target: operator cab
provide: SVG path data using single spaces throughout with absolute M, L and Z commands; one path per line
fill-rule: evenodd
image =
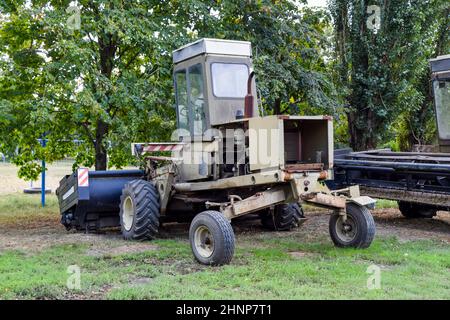
M 432 73 L 433 91 L 435 104 L 437 125 L 440 149 L 441 152 L 450 152 L 450 55 L 443 56 L 440 56 L 434 59 L 430 60 Z
M 214 39 L 201 39 L 173 51 L 175 94 L 176 98 L 177 124 L 179 131 L 179 139 L 191 138 L 196 139 L 203 136 L 202 140 L 211 138 L 203 135 L 206 130 L 234 121 L 244 115 L 245 96 L 247 95 L 247 83 L 253 68 L 251 58 L 251 42 Z M 251 92 L 256 92 L 255 78 L 251 78 Z M 257 106 L 253 101 L 253 114 L 256 114 Z

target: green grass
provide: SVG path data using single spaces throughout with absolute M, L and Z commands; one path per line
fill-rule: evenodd
M 124 287 L 112 290 L 107 297 L 119 299 L 155 299 L 159 298 L 172 299 L 221 299 L 225 298 L 242 299 L 359 299 L 385 298 L 390 299 L 428 298 L 447 299 L 450 293 L 450 282 L 448 275 L 450 268 L 450 255 L 448 248 L 432 242 L 424 241 L 414 243 L 400 244 L 395 239 L 377 240 L 369 250 L 347 250 L 337 249 L 328 244 L 319 243 L 306 245 L 289 242 L 271 242 L 274 248 L 254 249 L 249 252 L 238 251 L 238 265 L 231 265 L 218 268 L 210 268 L 203 271 L 186 275 L 160 275 L 150 284 L 138 287 Z M 366 272 L 368 265 L 376 264 L 381 267 L 381 290 L 368 290 L 366 285 L 368 276 Z M 300 258 L 294 258 L 289 255 L 286 249 L 301 251 L 308 254 Z
M 48 216 L 53 216 L 59 213 L 57 196 L 53 195 L 46 195 L 46 206 L 42 209 L 41 202 L 41 195 L 32 194 L 9 194 L 9 195 L 0 195 L 0 222 L 9 221 L 24 218 Z
M 327 237 L 315 236 L 313 242 L 301 243 L 292 232 L 275 237 L 269 232 L 262 233 L 238 234 L 236 254 L 231 264 L 223 267 L 212 267 L 202 266 L 194 262 L 187 239 L 183 237 L 173 240 L 161 239 L 153 242 L 159 249 L 137 253 L 92 255 L 88 252 L 91 246 L 99 243 L 74 243 L 54 245 L 42 250 L 28 251 L 14 250 L 0 251 L 0 299 L 98 298 L 117 299 L 414 299 L 447 299 L 450 295 L 450 251 L 447 243 L 429 240 L 401 242 L 394 237 L 377 237 L 370 248 L 363 250 L 335 248 Z M 56 199 L 49 198 L 48 206 L 44 209 L 39 207 L 39 197 L 17 196 L 0 197 L 0 222 L 28 219 L 30 215 L 39 218 L 43 216 L 58 216 Z M 381 267 L 381 289 L 369 290 L 366 285 L 369 274 L 365 271 L 372 263 Z M 69 290 L 66 285 L 69 275 L 66 268 L 70 265 L 78 265 L 81 269 L 81 290 Z
M 10 251 L 0 254 L 0 299 L 27 298 L 67 298 L 73 295 L 90 298 L 133 299 L 339 299 L 408 299 L 412 298 L 427 299 L 447 299 L 450 295 L 450 253 L 446 245 L 430 241 L 399 243 L 395 238 L 376 240 L 368 250 L 337 249 L 328 243 L 301 244 L 290 241 L 265 241 L 269 248 L 239 249 L 239 238 L 237 254 L 231 265 L 220 267 L 206 267 L 197 265 L 192 259 L 187 241 L 157 240 L 159 249 L 142 253 L 111 256 L 94 257 L 86 254 L 87 245 L 59 245 L 31 255 L 18 251 Z M 77 264 L 81 269 L 81 290 L 70 291 L 66 288 L 67 266 Z M 366 286 L 368 265 L 376 264 L 381 267 L 381 290 L 368 290 Z M 293 250 L 305 253 L 301 258 L 293 257 L 288 253 Z M 141 284 L 137 279 L 145 279 Z M 97 292 L 105 292 L 98 297 Z
M 377 209 L 397 208 L 398 208 L 398 206 L 397 201 L 388 200 L 382 199 L 377 199 L 376 206 Z

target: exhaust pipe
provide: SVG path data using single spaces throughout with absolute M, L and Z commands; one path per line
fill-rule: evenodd
M 252 80 L 256 72 L 252 71 L 251 72 L 248 77 L 247 86 L 247 95 L 245 96 L 244 105 L 244 116 L 245 118 L 249 118 L 253 117 L 254 95 L 253 97 L 252 92 Z

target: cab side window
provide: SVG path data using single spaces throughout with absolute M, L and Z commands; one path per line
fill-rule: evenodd
M 189 77 L 189 93 L 190 106 L 192 111 L 193 125 L 193 136 L 202 135 L 206 128 L 205 121 L 205 113 L 204 109 L 205 105 L 203 88 L 204 88 L 202 67 L 200 63 L 190 67 L 188 71 Z
M 186 70 L 180 70 L 175 73 L 176 98 L 177 104 L 177 108 L 178 128 L 183 129 L 189 132 L 190 131 L 189 110 L 188 100 L 187 83 Z

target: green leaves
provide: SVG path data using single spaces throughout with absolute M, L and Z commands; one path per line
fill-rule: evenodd
M 419 83 L 421 79 L 429 78 L 428 60 L 435 54 L 434 47 L 439 35 L 439 26 L 446 23 L 442 21 L 443 6 L 449 7 L 448 2 L 441 0 L 413 1 L 394 0 L 384 1 L 336 0 L 330 2 L 330 7 L 335 23 L 336 55 L 339 84 L 348 90 L 344 97 L 351 106 L 348 117 L 350 129 L 352 147 L 358 151 L 376 147 L 383 142 L 392 138 L 397 131 L 399 117 L 406 119 L 401 115 L 417 109 L 420 104 L 423 113 L 430 107 L 421 105 L 425 98 L 427 89 L 418 88 L 423 85 L 427 88 L 428 83 Z M 371 3 L 381 7 L 381 28 L 375 33 L 366 26 L 368 15 L 366 9 Z
M 328 74 L 330 70 L 323 54 L 329 51 L 326 32 L 330 30 L 330 17 L 324 12 L 299 7 L 297 1 L 285 0 L 274 1 L 264 0 L 253 1 L 155 0 L 131 1 L 79 0 L 81 28 L 77 31 L 68 26 L 68 20 L 75 11 L 66 12 L 71 1 L 28 1 L 11 0 L 0 4 L 3 13 L 0 31 L 0 114 L 1 151 L 7 154 L 33 178 L 40 159 L 51 161 L 72 156 L 76 162 L 74 167 L 96 165 L 96 169 L 103 169 L 108 154 L 108 166 L 122 167 L 132 162 L 129 144 L 134 141 L 168 141 L 175 126 L 175 114 L 171 106 L 174 102 L 171 52 L 178 47 L 201 37 L 212 37 L 252 41 L 254 50 L 254 61 L 260 97 L 267 113 L 333 113 L 338 108 L 336 91 Z M 48 140 L 48 146 L 43 150 L 36 141 L 45 133 Z
M 279 1 L 244 1 L 231 0 L 229 1 L 218 1 L 210 8 L 219 13 L 216 18 L 207 18 L 208 25 L 203 23 L 199 18 L 196 27 L 199 37 L 213 37 L 251 41 L 253 46 L 255 68 L 257 75 L 257 84 L 267 113 L 286 113 L 292 111 L 290 100 L 293 99 L 297 105 L 306 105 L 317 112 L 324 112 L 331 113 L 337 105 L 334 99 L 335 90 L 332 82 L 324 80 L 327 71 L 321 52 L 327 50 L 322 31 L 327 28 L 329 20 L 325 12 L 308 9 L 301 9 L 292 1 L 285 0 Z
M 146 131 L 149 135 L 143 137 L 142 128 L 150 124 L 146 116 L 156 112 L 163 121 L 173 125 L 171 103 L 172 89 L 170 57 L 165 54 L 173 51 L 172 42 L 182 42 L 173 37 L 183 37 L 182 26 L 167 24 L 174 17 L 157 1 L 130 2 L 126 1 L 80 1 L 81 29 L 73 31 L 67 27 L 69 1 L 59 2 L 33 1 L 30 6 L 21 1 L 13 1 L 2 6 L 7 17 L 0 30 L 0 56 L 5 57 L 0 74 L 0 111 L 5 115 L 0 122 L 0 133 L 5 138 L 0 150 L 14 158 L 16 163 L 23 168 L 23 176 L 34 178 L 38 160 L 43 159 L 51 161 L 66 157 L 74 157 L 77 165 L 92 166 L 96 150 L 105 154 L 111 152 L 109 166 L 125 166 L 130 159 L 129 142 L 137 140 L 158 140 L 167 134 L 158 130 Z M 42 151 L 36 141 L 45 131 L 49 145 Z M 99 120 L 107 125 L 100 130 L 97 124 Z M 146 72 L 141 71 L 142 65 Z M 14 135 L 9 134 L 14 129 Z

